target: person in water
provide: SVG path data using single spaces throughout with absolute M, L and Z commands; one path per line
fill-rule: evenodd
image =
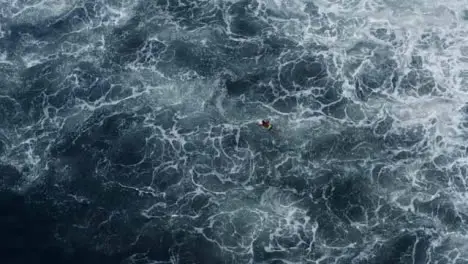
M 259 125 L 267 129 L 267 130 L 271 130 L 272 128 L 272 126 L 268 120 L 263 120 L 257 124 Z

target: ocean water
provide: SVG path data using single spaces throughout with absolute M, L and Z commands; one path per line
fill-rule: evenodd
M 273 264 L 309 263 L 314 264 L 468 264 L 468 102 L 468 7 L 466 1 L 400 0 L 258 0 L 226 1 L 214 0 L 0 0 L 0 226 L 1 264 L 29 263 L 216 264 L 226 263 Z M 262 119 L 271 119 L 274 129 L 268 132 L 255 124 Z

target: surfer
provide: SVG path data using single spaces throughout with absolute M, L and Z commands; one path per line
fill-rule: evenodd
M 268 130 L 271 130 L 272 128 L 272 126 L 268 120 L 262 120 L 262 121 L 258 123 L 258 125 L 263 127 Z

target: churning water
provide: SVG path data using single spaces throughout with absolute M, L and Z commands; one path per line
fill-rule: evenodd
M 0 128 L 1 246 L 9 251 L 3 255 L 1 263 L 177 263 L 182 264 L 241 263 L 392 264 L 403 263 L 468 264 L 468 147 L 468 7 L 466 1 L 402 0 L 257 0 L 235 1 L 207 0 L 14 0 L 0 0 Z M 262 118 L 270 119 L 275 128 L 269 133 L 255 124 Z

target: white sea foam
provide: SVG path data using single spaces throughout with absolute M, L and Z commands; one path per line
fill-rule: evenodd
M 316 97 L 323 87 L 299 87 L 294 91 L 281 92 L 300 101 L 295 109 L 289 112 L 275 108 L 274 103 L 246 96 L 232 97 L 225 91 L 218 72 L 213 76 L 182 67 L 173 71 L 158 68 L 160 62 L 168 62 L 175 57 L 160 58 L 161 51 L 138 52 L 135 61 L 130 61 L 114 76 L 105 76 L 113 81 L 100 98 L 90 101 L 70 96 L 82 85 L 74 71 L 79 68 L 74 62 L 86 62 L 99 67 L 106 61 L 107 36 L 132 18 L 136 2 L 107 3 L 97 2 L 98 16 L 75 26 L 60 45 L 45 41 L 37 41 L 26 33 L 19 39 L 28 49 L 18 51 L 17 62 L 28 69 L 63 56 L 71 61 L 61 66 L 57 89 L 43 98 L 44 116 L 24 128 L 16 135 L 9 134 L 11 142 L 2 161 L 10 163 L 27 176 L 25 186 L 36 180 L 47 167 L 48 151 L 56 133 L 81 133 L 85 123 L 96 113 L 104 109 L 117 109 L 134 113 L 148 105 L 155 111 L 145 114 L 145 127 L 154 130 L 154 135 L 147 139 L 165 144 L 161 156 L 174 154 L 171 161 L 159 164 L 154 174 L 180 169 L 190 179 L 184 179 L 165 191 L 177 193 L 178 201 L 171 205 L 169 201 L 158 201 L 142 212 L 148 219 L 161 217 L 166 213 L 173 219 L 198 219 L 202 215 L 193 209 L 189 214 L 179 213 L 177 206 L 200 195 L 209 196 L 217 211 L 205 222 L 206 226 L 198 226 L 193 229 L 225 251 L 252 259 L 254 241 L 264 233 L 268 233 L 263 249 L 267 253 L 298 250 L 297 259 L 283 261 L 293 263 L 328 263 L 352 256 L 349 250 L 361 251 L 357 259 L 371 259 L 374 248 L 392 239 L 378 234 L 365 235 L 377 229 L 385 230 L 391 221 L 405 221 L 391 214 L 413 217 L 439 237 L 430 247 L 461 245 L 468 242 L 464 234 L 456 235 L 441 218 L 418 208 L 419 203 L 435 203 L 442 199 L 454 208 L 455 214 L 468 212 L 466 197 L 467 168 L 465 114 L 462 110 L 468 99 L 468 44 L 468 25 L 463 10 L 465 2 L 452 0 L 441 3 L 427 0 L 411 1 L 377 0 L 373 1 L 347 0 L 336 1 L 264 0 L 252 12 L 270 27 L 266 31 L 249 38 L 229 36 L 230 40 L 241 45 L 262 43 L 261 34 L 285 36 L 298 45 L 272 58 L 279 70 L 309 55 L 320 55 L 327 67 L 327 87 L 341 82 L 339 97 L 344 102 L 344 117 L 335 116 L 325 109 L 334 103 L 318 103 Z M 342 199 L 331 182 L 320 182 L 318 175 L 325 170 L 333 171 L 333 178 L 338 182 L 383 164 L 383 168 L 368 191 L 379 198 L 360 220 L 344 221 L 338 209 L 329 207 L 330 200 Z M 67 1 L 11 2 L 0 1 L 2 15 L 23 23 L 35 23 L 66 14 L 82 2 Z M 170 21 L 171 25 L 144 40 L 146 46 L 151 41 L 159 41 L 166 46 L 175 41 L 189 42 L 207 48 L 215 34 L 206 29 L 186 30 L 160 8 L 155 18 Z M 229 240 L 230 234 L 204 232 L 217 224 L 222 225 L 244 218 L 248 220 L 249 233 L 240 241 Z M 253 193 L 263 185 L 276 184 L 287 178 L 310 180 L 315 196 L 301 196 L 301 190 L 287 187 L 268 187 L 258 197 Z M 259 55 L 256 62 L 235 58 L 220 63 L 232 76 L 249 74 L 251 69 L 258 69 Z M 350 235 L 349 240 L 334 244 L 318 234 L 335 231 L 324 224 L 319 225 L 320 210 L 327 210 L 338 235 Z M 271 135 L 257 134 L 248 130 L 254 121 L 269 117 L 278 129 Z M 369 143 L 365 130 L 375 131 L 378 124 L 389 117 L 393 122 L 375 142 Z M 367 158 L 354 156 L 359 149 L 373 143 L 389 150 L 367 148 L 371 151 L 394 154 L 390 158 L 369 154 Z M 357 92 L 358 79 L 385 79 L 380 87 L 368 88 L 361 97 Z M 160 109 L 174 110 L 169 129 L 156 124 Z M 157 196 L 154 187 L 141 188 L 122 184 L 121 187 L 163 199 L 166 194 Z M 183 152 L 196 140 L 202 142 L 194 158 Z M 411 137 L 422 138 L 416 143 L 393 147 L 388 141 L 412 141 Z M 52 98 L 61 95 L 69 101 L 57 107 L 51 105 Z M 3 50 L 0 54 L 0 64 L 15 64 Z M 198 119 L 215 119 L 213 112 L 219 114 L 217 123 L 196 123 Z M 110 160 L 101 161 L 96 171 L 106 171 Z M 457 251 L 457 257 L 447 256 L 453 260 L 468 258 L 464 251 Z M 183 184 L 193 185 L 194 190 L 181 195 Z M 225 23 L 230 24 L 235 18 L 224 9 Z M 317 206 L 319 214 L 300 202 L 310 198 L 310 207 Z M 322 255 L 310 260 L 302 257 L 317 251 Z M 262 83 L 279 93 L 278 83 Z M 280 239 L 286 238 L 297 243 L 289 248 Z M 339 135 L 320 148 L 319 143 L 333 135 Z M 344 134 L 351 129 L 356 129 L 364 135 Z M 415 157 L 395 158 L 406 151 Z M 34 129 L 52 131 L 35 136 Z M 420 227 L 406 226 L 406 230 L 414 231 Z M 346 146 L 346 140 L 355 141 L 351 147 Z M 192 132 L 183 132 L 181 127 L 190 128 Z M 93 82 L 104 81 L 92 75 Z M 333 155 L 346 155 L 341 161 Z M 363 241 L 357 239 L 347 233 L 354 233 Z M 279 153 L 269 152 L 267 145 Z M 0 38 L 6 34 L 0 27 Z M 321 105 L 312 109 L 312 102 Z M 341 147 L 336 145 L 345 136 Z M 218 1 L 212 1 L 218 6 L 224 6 Z M 255 135 L 253 140 L 244 134 Z M 222 33 L 231 33 L 230 27 Z

